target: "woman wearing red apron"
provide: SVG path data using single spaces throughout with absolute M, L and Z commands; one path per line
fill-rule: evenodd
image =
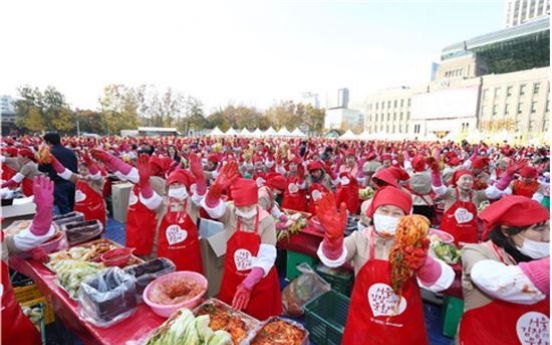
M 358 214 L 360 206 L 359 197 L 359 186 L 356 178 L 346 172 L 341 172 L 339 175 L 340 181 L 336 190 L 336 207 L 338 207 L 342 202 L 346 203 L 349 213 L 354 214 Z
M 238 310 L 242 310 L 261 321 L 273 316 L 281 315 L 282 309 L 279 279 L 274 265 L 276 258 L 276 232 L 273 218 L 258 206 L 258 196 L 257 187 L 254 181 L 240 178 L 235 161 L 224 166 L 216 180 L 202 201 L 202 205 L 214 219 L 218 219 L 225 225 L 229 238 L 227 245 L 225 268 L 219 298 Z M 226 186 L 231 186 L 234 203 L 234 207 L 225 205 L 220 199 L 221 192 Z
M 473 201 L 473 192 L 469 192 L 467 200 L 462 200 L 458 188 L 454 188 L 456 200 L 444 213 L 440 228 L 449 233 L 454 237 L 456 246 L 459 246 L 459 243 L 478 243 L 479 239 L 477 220 L 477 208 Z M 464 183 L 464 180 L 468 180 L 467 175 L 463 175 L 458 182 Z
M 21 185 L 21 191 L 24 195 L 28 197 L 33 195 L 33 177 L 40 175 L 36 161 L 34 152 L 30 148 L 26 147 L 21 147 L 17 153 L 17 161 L 19 164 L 20 168 L 18 172 L 8 180 L 4 182 L 1 186 L 3 188 L 5 187 L 12 188 L 16 187 L 20 182 Z
M 550 344 L 549 334 L 550 330 L 550 257 L 549 238 L 550 234 L 549 211 L 537 202 L 523 196 L 507 196 L 484 209 L 480 215 L 485 227 L 484 237 L 487 241 L 480 244 L 466 246 L 462 253 L 463 275 L 462 282 L 465 305 L 465 311 L 460 323 L 458 336 L 459 344 L 466 345 L 501 344 L 524 345 L 535 344 Z
M 24 315 L 18 302 L 15 297 L 14 290 L 11 284 L 9 274 L 9 268 L 5 263 L 8 259 L 9 255 L 19 252 L 26 252 L 33 251 L 35 247 L 45 242 L 55 234 L 55 230 L 52 224 L 53 192 L 54 186 L 47 176 L 40 176 L 33 179 L 34 200 L 36 207 L 36 213 L 30 227 L 17 234 L 4 237 L 4 232 L 0 232 L 0 238 L 2 242 L 2 260 L 0 269 L 1 273 L 0 289 L 1 301 L 1 339 L 0 343 L 5 344 L 37 345 L 42 344 L 40 333 L 27 316 Z
M 287 173 L 287 188 L 285 188 L 283 198 L 282 207 L 287 209 L 305 212 L 307 211 L 307 198 L 305 188 L 304 173 L 302 165 L 302 160 L 298 157 L 294 157 L 288 166 L 289 171 Z
M 181 169 L 177 169 L 171 173 L 167 181 L 168 189 L 168 199 L 166 212 L 161 221 L 159 228 L 157 257 L 164 257 L 169 259 L 175 263 L 177 271 L 187 270 L 188 271 L 193 271 L 203 274 L 203 269 L 199 241 L 198 230 L 196 224 L 198 218 L 199 208 L 195 203 L 191 202 L 190 192 L 189 190 L 194 178 L 189 172 Z
M 309 201 L 308 206 L 308 212 L 314 215 L 316 214 L 315 205 L 315 201 L 321 196 L 326 193 L 330 192 L 331 188 L 331 179 L 328 174 L 325 173 L 323 163 L 320 161 L 311 161 L 308 165 L 309 174 L 305 181 L 307 188 Z
M 420 285 L 429 290 L 435 292 L 444 290 L 452 284 L 454 277 L 452 268 L 440 261 L 426 255 L 421 266 L 416 271 L 417 280 L 411 279 L 403 286 L 403 293 L 395 314 L 398 297 L 392 290 L 389 257 L 389 253 L 395 242 L 395 233 L 399 220 L 409 212 L 412 206 L 412 197 L 408 193 L 392 187 L 384 187 L 376 192 L 367 212 L 367 217 L 372 220 L 372 224 L 366 228 L 362 227 L 344 239 L 343 230 L 347 221 L 346 214 L 346 205 L 342 202 L 339 214 L 335 209 L 335 201 L 331 192 L 317 203 L 318 217 L 325 230 L 325 237 L 318 251 L 319 258 L 327 267 L 338 267 L 349 261 L 353 264 L 356 276 L 349 311 L 342 341 L 343 345 L 383 344 L 420 345 L 428 344 L 422 304 L 419 292 Z
M 129 196 L 129 204 L 127 213 L 126 234 L 126 246 L 130 248 L 135 248 L 134 254 L 142 256 L 148 256 L 154 253 L 154 246 L 157 223 L 157 211 L 161 210 L 162 199 L 165 189 L 165 184 L 164 180 L 157 176 L 152 176 L 153 167 L 150 167 L 149 161 L 150 159 L 147 154 L 141 154 L 138 160 L 138 170 L 127 164 L 110 154 L 100 149 L 94 148 L 91 153 L 93 157 L 104 163 L 107 169 L 113 171 L 118 178 L 122 180 L 127 180 L 134 184 Z

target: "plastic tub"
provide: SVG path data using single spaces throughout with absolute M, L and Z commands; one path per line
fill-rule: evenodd
M 144 291 L 143 298 L 144 302 L 154 311 L 154 313 L 162 317 L 168 318 L 173 313 L 179 309 L 184 308 L 192 309 L 198 306 L 201 302 L 203 297 L 207 290 L 208 282 L 204 276 L 196 272 L 188 271 L 179 271 L 177 272 L 170 273 L 156 279 L 149 284 Z M 149 296 L 151 291 L 160 284 L 164 284 L 176 279 L 179 280 L 195 280 L 199 285 L 201 289 L 199 293 L 193 297 L 185 301 L 173 304 L 157 304 L 150 300 Z
M 110 267 L 115 266 L 123 268 L 128 262 L 134 250 L 130 248 L 116 248 L 108 251 L 101 256 L 101 260 L 104 265 Z
M 454 241 L 454 237 L 450 234 L 442 230 L 437 229 L 433 228 L 430 228 L 429 231 L 429 235 L 435 235 L 439 237 L 443 242 L 448 243 L 453 243 Z

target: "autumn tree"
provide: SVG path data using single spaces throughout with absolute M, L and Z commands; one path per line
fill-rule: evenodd
M 63 95 L 53 87 L 49 86 L 42 92 L 36 87 L 24 86 L 18 89 L 19 98 L 14 102 L 16 117 L 16 123 L 32 131 L 47 131 L 70 132 L 75 128 L 74 114 L 67 104 Z
M 104 130 L 102 127 L 102 114 L 99 112 L 91 110 L 84 110 L 76 109 L 75 114 L 76 118 L 79 124 L 79 128 L 80 132 L 85 132 L 99 134 L 103 134 Z
M 183 117 L 186 103 L 186 99 L 184 95 L 169 88 L 161 95 L 160 95 L 155 86 L 149 86 L 143 85 L 134 90 L 139 104 L 139 114 L 142 125 L 158 127 L 171 127 L 179 124 L 181 118 Z
M 101 107 L 101 120 L 102 126 L 108 134 L 113 135 L 120 133 L 120 130 L 125 129 L 133 129 L 137 128 L 139 121 L 138 113 L 139 103 L 136 90 L 119 84 L 117 85 L 109 85 L 104 88 L 104 94 L 99 100 Z

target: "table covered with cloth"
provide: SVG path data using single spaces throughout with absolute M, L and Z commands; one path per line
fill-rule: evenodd
M 67 293 L 55 283 L 55 274 L 38 261 L 32 260 L 26 260 L 19 257 L 11 257 L 9 260 L 10 267 L 32 279 L 37 285 L 41 293 L 45 296 L 46 300 L 55 313 L 57 318 L 61 319 L 66 327 L 81 339 L 84 344 L 100 344 L 123 345 L 130 341 L 136 341 L 144 338 L 149 333 L 160 326 L 165 320 L 154 313 L 147 305 L 140 303 L 134 314 L 130 317 L 108 328 L 100 328 L 84 320 L 80 315 L 80 308 L 77 302 L 71 299 Z

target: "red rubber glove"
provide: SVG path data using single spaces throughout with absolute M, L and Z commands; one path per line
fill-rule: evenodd
M 427 164 L 433 172 L 435 172 L 439 173 L 440 171 L 439 161 L 434 157 L 432 156 L 425 158 Z
M 139 181 L 138 185 L 140 186 L 140 192 L 144 198 L 150 198 L 153 194 L 153 190 L 150 183 L 150 172 L 151 170 L 149 161 L 151 157 L 147 154 L 140 154 L 137 161 L 137 168 L 139 176 Z
M 317 201 L 315 206 L 317 218 L 325 231 L 322 249 L 325 256 L 329 259 L 334 260 L 340 257 L 343 251 L 343 244 L 345 227 L 347 223 L 347 207 L 345 203 L 341 203 L 339 213 L 337 212 L 335 198 L 333 193 L 328 193 Z
M 37 236 L 43 236 L 48 232 L 52 223 L 52 215 L 54 196 L 53 197 L 54 187 L 54 183 L 46 176 L 42 175 L 40 176 L 36 176 L 33 180 L 33 190 L 34 202 L 36 205 L 36 211 L 30 229 L 31 233 Z
M 231 161 L 223 166 L 220 171 L 215 181 L 207 193 L 205 201 L 207 206 L 212 208 L 217 206 L 220 200 L 221 195 L 223 190 L 227 189 L 234 181 L 240 177 L 240 175 L 236 161 Z
M 128 175 L 132 169 L 132 166 L 126 163 L 105 151 L 99 148 L 95 148 L 91 150 L 92 157 L 102 162 L 109 170 L 114 171 L 118 171 L 125 175 Z
M 65 167 L 58 161 L 56 157 L 50 154 L 51 164 L 54 169 L 57 172 L 55 173 L 61 174 L 65 171 Z
M 251 290 L 247 288 L 242 284 L 240 284 L 237 288 L 237 289 L 232 302 L 232 307 L 237 310 L 244 310 L 248 306 L 251 296 Z
M 287 228 L 286 223 L 282 222 L 278 222 L 277 224 L 276 222 L 276 230 L 286 230 Z
M 18 186 L 18 182 L 15 181 L 11 179 L 5 182 L 1 185 L 1 188 L 8 188 L 12 189 L 17 187 Z
M 472 155 L 470 156 L 470 160 L 472 161 L 477 158 L 478 152 L 479 150 L 477 145 L 474 145 L 473 148 Z
M 416 247 L 410 246 L 406 247 L 403 253 L 405 262 L 409 265 L 412 270 L 418 270 L 422 267 L 428 256 L 429 240 L 425 237 L 422 241 L 422 247 Z
M 205 195 L 206 191 L 206 182 L 203 171 L 203 167 L 199 156 L 195 154 L 191 154 L 189 158 L 190 164 L 190 169 L 192 173 L 196 179 L 196 193 L 201 196 Z
M 98 165 L 92 160 L 89 154 L 85 152 L 81 156 L 85 164 L 88 168 L 90 172 L 90 174 L 94 175 L 98 173 L 99 171 Z

